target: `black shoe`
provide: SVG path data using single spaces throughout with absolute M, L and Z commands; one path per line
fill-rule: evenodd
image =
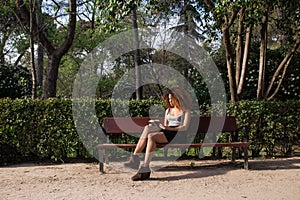
M 137 173 L 138 174 L 136 174 L 130 178 L 134 181 L 137 181 L 146 180 L 150 178 L 151 171 L 149 167 L 140 167 Z
M 140 165 L 140 160 L 138 155 L 134 155 L 132 154 L 128 161 L 124 163 L 124 166 L 127 167 L 134 169 L 138 169 Z

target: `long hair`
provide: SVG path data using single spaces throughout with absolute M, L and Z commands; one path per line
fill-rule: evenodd
M 162 98 L 165 104 L 166 108 L 171 108 L 175 106 L 180 108 L 181 110 L 182 108 L 182 107 L 178 98 L 173 92 L 169 92 L 165 94 L 164 94 Z M 169 101 L 169 95 L 173 96 L 172 97 L 173 105 L 172 107 Z
M 171 89 L 173 93 L 174 93 L 178 100 L 180 104 L 182 109 L 185 110 L 190 110 L 192 107 L 192 99 L 188 92 L 180 87 L 178 86 L 176 86 Z
M 172 107 L 169 102 L 169 94 L 171 94 L 173 98 L 174 102 L 175 105 L 180 108 L 184 110 L 190 110 L 192 107 L 192 100 L 190 96 L 186 91 L 181 88 L 177 86 L 172 88 L 171 89 L 171 90 L 165 94 L 164 94 L 162 98 L 164 101 L 165 105 L 167 108 L 171 108 Z

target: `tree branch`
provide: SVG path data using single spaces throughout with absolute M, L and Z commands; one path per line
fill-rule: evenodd
M 16 13 L 16 17 L 18 18 L 21 23 L 21 26 L 25 26 L 23 27 L 29 26 L 30 22 L 30 15 L 27 7 L 26 6 L 24 1 L 22 0 L 15 0 L 16 5 L 20 14 Z M 37 24 L 37 22 L 35 18 L 33 18 L 33 23 L 32 21 L 34 31 L 37 35 L 39 39 L 39 41 L 48 54 L 50 54 L 55 51 L 55 49 L 54 47 L 47 38 L 44 34 L 43 31 L 40 30 Z
M 268 97 L 271 90 L 277 77 L 278 77 L 280 72 L 282 69 L 283 68 L 287 68 L 289 64 L 289 63 L 292 58 L 294 54 L 297 50 L 300 44 L 300 38 L 298 38 L 295 43 L 293 47 L 287 54 L 278 67 L 273 76 L 270 82 L 268 89 L 266 93 L 266 97 Z M 270 98 L 274 96 L 273 94 Z
M 58 50 L 57 48 L 57 53 L 62 55 L 66 53 L 69 49 L 73 42 L 75 36 L 76 24 L 76 0 L 69 0 L 69 18 L 68 29 L 67 36 L 64 42 L 60 48 Z
M 287 69 L 292 58 L 291 56 L 290 58 L 287 63 L 286 63 L 284 68 L 283 71 L 281 79 L 280 79 L 278 84 L 273 94 L 269 97 L 266 99 L 270 100 L 277 94 L 282 83 L 286 73 Z

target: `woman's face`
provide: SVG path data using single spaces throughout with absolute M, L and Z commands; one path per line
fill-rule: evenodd
M 169 94 L 168 97 L 169 103 L 172 108 L 174 105 L 175 98 L 174 98 L 172 94 Z

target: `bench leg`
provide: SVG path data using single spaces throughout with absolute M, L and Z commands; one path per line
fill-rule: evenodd
M 101 174 L 105 173 L 104 170 L 104 160 L 105 150 L 98 150 L 99 162 L 99 170 Z
M 234 147 L 232 147 L 232 156 L 231 161 L 234 162 L 236 161 L 236 148 Z
M 248 170 L 249 169 L 248 158 L 248 148 L 247 147 L 243 147 L 244 151 L 244 169 Z
M 104 172 L 104 163 L 100 161 L 99 164 L 99 170 L 102 175 Z
M 167 159 L 168 155 L 168 148 L 163 148 L 164 154 L 164 159 Z

